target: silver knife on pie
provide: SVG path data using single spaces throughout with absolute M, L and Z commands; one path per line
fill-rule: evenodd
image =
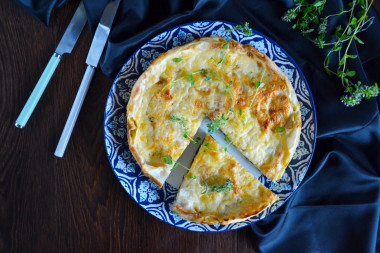
M 184 167 L 191 168 L 192 163 L 198 151 L 202 144 L 204 139 L 208 134 L 215 139 L 216 142 L 223 147 L 249 172 L 256 178 L 260 180 L 263 176 L 266 180 L 270 180 L 253 164 L 234 146 L 228 138 L 222 131 L 218 129 L 210 131 L 208 126 L 212 123 L 211 118 L 205 117 L 193 138 L 194 139 L 199 139 L 199 141 L 195 144 L 191 142 L 186 148 L 180 157 L 176 162 L 181 164 L 184 166 L 175 166 L 176 169 L 170 173 L 169 177 L 166 180 L 166 182 L 175 188 L 179 188 L 187 171 Z

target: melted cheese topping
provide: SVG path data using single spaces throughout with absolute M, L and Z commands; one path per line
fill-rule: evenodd
M 207 136 L 203 144 L 209 143 L 206 152 L 202 147 L 195 158 L 188 175 L 195 176 L 195 179 L 186 176 L 178 192 L 172 207 L 172 210 L 182 217 L 193 222 L 212 224 L 219 223 L 226 224 L 243 220 L 259 213 L 276 200 L 279 198 L 276 195 L 266 188 L 237 162 L 228 152 L 224 152 L 222 148 L 216 143 L 212 137 Z M 227 180 L 231 180 L 233 185 L 232 190 L 225 192 L 216 192 L 202 193 L 206 190 L 205 182 L 209 185 L 224 185 Z
M 165 163 L 161 157 L 170 156 L 176 161 L 187 146 L 206 115 L 213 119 L 219 119 L 223 113 L 229 119 L 226 124 L 220 127 L 237 148 L 268 177 L 273 180 L 280 179 L 298 144 L 301 125 L 300 107 L 291 84 L 278 67 L 265 55 L 257 51 L 251 45 L 243 45 L 233 40 L 227 41 L 219 36 L 199 39 L 168 51 L 158 57 L 140 77 L 134 86 L 127 108 L 128 140 L 130 149 L 145 174 L 161 187 L 169 174 L 172 166 Z M 257 82 L 264 83 L 262 87 L 258 87 Z M 174 121 L 170 118 L 175 116 L 179 120 Z M 278 129 L 285 130 L 279 133 Z

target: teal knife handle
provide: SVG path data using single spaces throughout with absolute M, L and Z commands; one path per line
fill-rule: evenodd
M 59 157 L 63 157 L 66 148 L 78 117 L 92 78 L 95 72 L 95 68 L 89 64 L 87 67 L 81 83 L 75 99 L 73 104 L 69 115 L 62 133 L 54 154 L 55 156 Z
M 19 128 L 23 128 L 26 124 L 31 115 L 35 108 L 44 91 L 52 76 L 60 61 L 61 57 L 61 55 L 54 53 L 47 65 L 38 82 L 37 83 L 30 96 L 21 112 L 16 121 L 15 126 Z

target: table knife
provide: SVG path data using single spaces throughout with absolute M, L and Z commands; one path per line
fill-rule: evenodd
M 232 144 L 224 133 L 217 128 L 213 133 L 208 132 L 208 125 L 212 122 L 209 117 L 205 117 L 193 138 L 194 139 L 200 139 L 197 144 L 190 143 L 185 150 L 176 163 L 180 163 L 186 167 L 191 169 L 192 162 L 204 140 L 207 134 L 211 135 L 220 146 L 226 147 L 228 152 L 249 172 L 256 178 L 261 181 L 265 180 L 269 182 L 269 185 L 275 185 L 275 183 L 270 181 L 257 167 L 253 164 Z M 182 182 L 184 176 L 188 171 L 181 166 L 177 166 L 176 170 L 172 171 L 165 182 L 178 189 Z
M 63 54 L 67 53 L 71 53 L 74 46 L 79 37 L 84 26 L 87 21 L 87 17 L 83 2 L 81 1 L 65 32 L 58 45 L 54 53 L 50 59 L 46 67 L 26 103 L 16 121 L 15 126 L 19 128 L 23 128 L 26 124 L 36 106 L 44 91 L 60 61 Z
M 87 67 L 74 102 L 62 133 L 54 154 L 58 157 L 63 157 L 66 148 L 80 111 L 88 89 L 96 68 L 98 64 L 104 48 L 107 41 L 114 18 L 120 2 L 120 0 L 116 0 L 107 4 L 104 10 L 94 36 L 86 61 Z

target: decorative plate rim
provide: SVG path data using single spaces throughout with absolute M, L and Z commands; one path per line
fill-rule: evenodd
M 135 198 L 129 193 L 122 183 L 117 174 L 116 169 L 113 165 L 110 154 L 107 151 L 107 141 L 106 137 L 108 134 L 106 133 L 107 129 L 107 115 L 113 113 L 107 111 L 107 107 L 109 100 L 116 94 L 112 91 L 117 89 L 117 83 L 124 70 L 128 64 L 142 49 L 144 47 L 151 43 L 153 39 L 165 33 L 169 34 L 175 30 L 188 26 L 194 25 L 197 23 L 208 23 L 213 24 L 217 23 L 226 24 L 234 27 L 238 24 L 232 22 L 216 20 L 203 20 L 199 21 L 191 22 L 178 25 L 166 30 L 157 33 L 133 52 L 123 65 L 113 82 L 107 97 L 104 116 L 103 119 L 103 134 L 104 142 L 108 159 L 116 178 L 130 197 L 143 209 L 153 216 L 170 225 L 183 229 L 196 232 L 204 232 L 209 233 L 224 232 L 242 228 L 261 220 L 274 212 L 280 207 L 296 192 L 303 181 L 311 162 L 315 150 L 317 130 L 317 120 L 314 100 L 307 80 L 300 68 L 293 58 L 276 42 L 267 36 L 256 30 L 251 28 L 253 35 L 258 35 L 267 40 L 274 46 L 277 46 L 281 51 L 288 58 L 288 62 L 293 64 L 300 76 L 301 81 L 303 81 L 309 94 L 310 99 L 309 101 L 312 109 L 311 111 L 314 127 L 310 156 L 305 167 L 302 178 L 296 186 L 286 197 L 283 201 L 272 210 L 262 217 L 249 223 L 236 227 L 232 227 L 228 229 L 222 230 L 217 229 L 213 230 L 203 230 L 191 229 L 188 227 L 181 227 L 167 221 L 156 216 L 150 212 Z M 191 222 L 195 226 L 204 224 L 201 224 Z M 126 100 L 125 107 L 128 102 Z M 165 203 L 164 199 L 161 203 Z M 294 86 L 293 81 L 291 86 Z M 229 226 L 227 225 L 219 225 L 222 226 Z M 139 167 L 138 170 L 142 170 Z M 203 35 L 199 37 L 204 37 Z M 162 189 L 164 189 L 164 185 Z M 262 214 L 260 213 L 256 215 Z

